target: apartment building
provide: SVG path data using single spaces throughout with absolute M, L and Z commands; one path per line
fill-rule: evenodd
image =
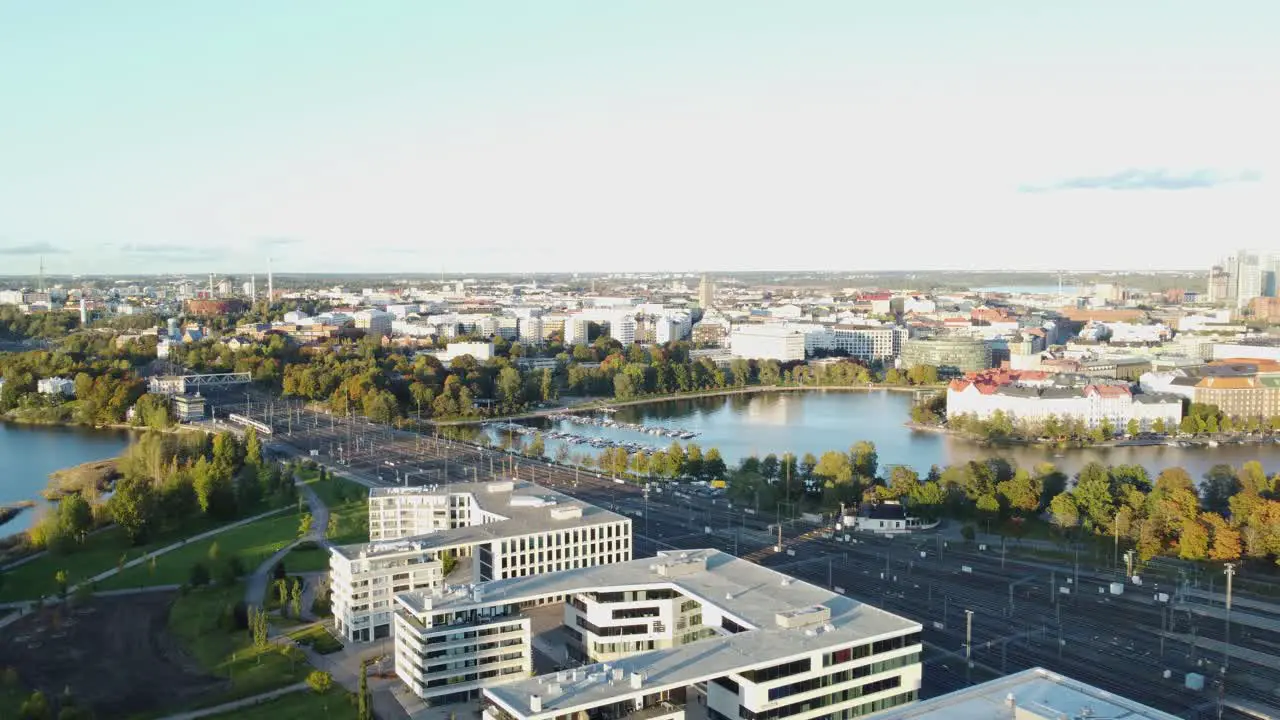
M 1161 424 L 1168 429 L 1175 428 L 1182 418 L 1182 398 L 1166 394 L 1134 394 L 1127 384 L 1105 384 L 1092 381 L 1085 385 L 1072 384 L 1043 372 L 1029 371 L 991 371 L 969 374 L 964 378 L 950 381 L 946 396 L 948 417 L 972 415 L 980 419 L 990 419 L 997 411 L 1016 421 L 1043 422 L 1052 417 L 1062 420 L 1079 419 L 1090 429 L 1108 422 L 1116 432 L 1124 431 L 1130 420 L 1136 420 L 1141 431 L 1149 431 Z
M 898 357 L 910 333 L 905 327 L 884 326 L 872 327 L 838 324 L 833 326 L 817 328 L 805 333 L 805 349 L 807 354 L 812 355 L 820 351 L 841 353 L 863 361 L 892 361 Z
M 914 702 L 920 686 L 921 625 L 912 621 L 716 550 L 687 550 L 612 565 L 496 581 L 445 593 L 406 593 L 396 597 L 396 673 L 411 689 L 432 704 L 482 697 L 484 720 L 548 720 L 570 717 L 682 720 L 695 701 L 710 720 L 767 720 L 853 717 Z M 547 598 L 565 598 L 563 628 L 591 665 L 533 678 L 527 677 L 532 646 L 528 609 Z
M 470 583 L 618 562 L 631 559 L 631 520 L 526 481 L 498 481 L 434 486 L 371 489 L 369 500 L 370 542 L 336 547 L 331 550 L 332 603 L 336 630 L 349 642 L 365 642 L 389 637 L 392 629 L 392 598 L 398 593 L 443 587 L 445 582 Z M 446 564 L 453 565 L 453 573 L 445 577 Z

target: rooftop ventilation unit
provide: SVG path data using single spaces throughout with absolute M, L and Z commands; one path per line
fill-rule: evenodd
M 574 505 L 570 506 L 565 506 L 551 507 L 550 514 L 551 519 L 559 521 L 576 519 L 580 519 L 583 514 L 583 508 L 579 505 Z
M 830 623 L 831 611 L 829 607 L 819 605 L 775 614 L 775 620 L 778 627 L 790 629 L 802 628 Z
M 486 485 L 486 492 L 495 494 L 498 493 L 509 493 L 514 491 L 514 481 L 498 481 L 496 482 L 491 482 Z

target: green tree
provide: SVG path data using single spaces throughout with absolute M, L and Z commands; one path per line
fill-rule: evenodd
M 65 602 L 68 590 L 68 576 L 66 570 L 60 569 L 55 572 L 55 581 L 58 591 L 59 598 Z
M 544 456 L 546 450 L 544 437 L 540 434 L 535 436 L 527 448 L 526 453 L 527 454 L 532 457 L 540 457 Z
M 854 473 L 861 477 L 872 478 L 876 476 L 878 471 L 878 454 L 874 443 L 867 441 L 858 441 L 851 448 L 849 453 Z
M 301 517 L 297 531 L 297 537 L 301 538 L 306 536 L 310 533 L 313 520 L 312 516 L 309 512 L 305 512 Z
M 367 678 L 367 664 L 361 663 L 359 682 L 359 686 L 357 696 L 357 720 L 373 720 L 373 716 Z
M 836 451 L 829 451 L 822 454 L 813 470 L 815 475 L 836 484 L 846 484 L 851 482 L 854 476 L 854 466 L 849 455 Z
M 1053 497 L 1049 505 L 1049 511 L 1052 517 L 1053 523 L 1063 531 L 1068 531 L 1076 527 L 1079 523 L 1080 514 L 1075 501 L 1071 495 L 1066 493 L 1062 493 Z
M 1129 437 L 1133 437 L 1139 434 L 1140 430 L 1140 425 L 1137 419 L 1131 418 L 1126 425 L 1126 433 Z
M 1090 520 L 1097 529 L 1109 527 L 1114 518 L 1115 508 L 1110 474 L 1106 467 L 1096 462 L 1091 462 L 1084 467 L 1077 476 L 1076 484 L 1072 492 L 1075 503 L 1084 516 Z
M 718 449 L 713 447 L 707 450 L 703 463 L 703 472 L 705 477 L 712 480 L 725 478 L 727 471 L 726 465 Z
M 263 462 L 262 450 L 261 443 L 256 430 L 252 427 L 248 427 L 245 431 L 244 439 L 245 453 L 245 462 L 255 466 L 261 466 Z
M 302 583 L 298 578 L 294 578 L 292 584 L 290 591 L 290 601 L 291 613 L 294 618 L 302 618 Z
M 140 544 L 145 541 L 157 519 L 158 502 L 151 483 L 143 479 L 136 479 L 125 477 L 117 481 L 112 496 L 106 505 L 112 518 L 125 532 L 133 544 Z
M 63 497 L 58 504 L 58 524 L 59 530 L 65 537 L 73 539 L 78 542 L 82 542 L 93 525 L 93 511 L 87 500 L 79 493 L 73 493 Z

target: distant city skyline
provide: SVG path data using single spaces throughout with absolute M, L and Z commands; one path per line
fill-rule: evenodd
M 172 3 L 84 4 L 11 3 L 0 8 L 0 91 L 9 107 L 0 132 L 0 275 L 35 275 L 42 254 L 49 275 L 160 272 L 265 274 L 269 255 L 277 272 L 463 273 L 793 270 L 1204 270 L 1234 248 L 1278 249 L 1280 86 L 1280 7 L 1265 1 L 1085 0 L 1060 6 L 1003 0 L 727 2 L 374 3 L 285 0 L 267 5 L 230 0 L 199 16 Z

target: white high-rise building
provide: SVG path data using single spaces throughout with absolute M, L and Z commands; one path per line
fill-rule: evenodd
M 609 336 L 625 346 L 634 344 L 636 340 L 637 323 L 633 314 L 629 313 L 619 313 L 610 320 L 609 329 Z
M 631 558 L 631 520 L 528 482 L 500 481 L 436 486 L 371 489 L 369 503 L 370 543 L 336 547 L 331 550 L 332 604 L 336 630 L 348 641 L 363 642 L 390 636 L 392 599 L 396 594 L 422 588 L 440 588 L 445 583 L 468 583 L 523 576 L 623 561 Z M 453 566 L 446 578 L 445 565 Z
M 921 624 L 716 550 L 687 550 L 617 564 L 513 578 L 440 593 L 412 592 L 396 596 L 395 657 L 397 675 L 417 694 L 435 705 L 482 697 L 484 720 L 549 720 L 578 717 L 684 719 L 686 705 L 715 720 L 762 720 L 854 717 L 915 701 L 921 683 Z M 562 600 L 564 642 L 570 659 L 594 664 L 534 678 L 528 678 L 533 650 L 530 608 Z

